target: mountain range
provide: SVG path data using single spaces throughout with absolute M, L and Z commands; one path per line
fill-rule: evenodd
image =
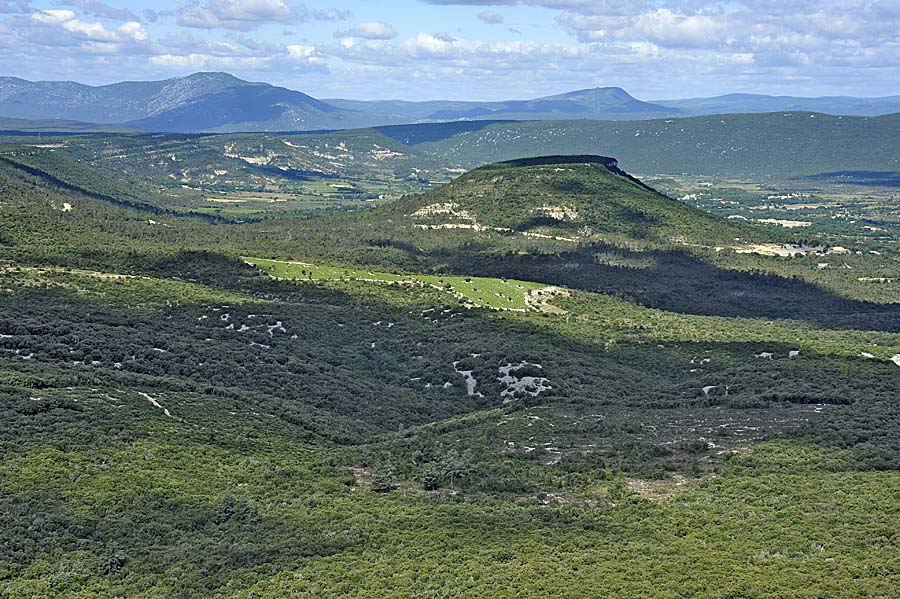
M 197 132 L 292 131 L 359 128 L 394 124 L 484 120 L 627 120 L 719 114 L 806 110 L 839 115 L 880 115 L 900 112 L 900 96 L 877 98 L 828 97 L 810 98 L 740 94 L 681 100 L 640 101 L 618 87 L 600 87 L 533 99 L 492 102 L 462 101 L 432 101 L 416 102 L 385 100 L 374 101 L 335 99 L 320 100 L 298 91 L 263 83 L 245 81 L 226 73 L 204 72 L 161 81 L 134 81 L 95 86 L 66 81 L 32 81 L 0 76 L 0 117 L 19 119 L 79 121 L 89 123 L 126 125 L 156 132 L 192 133 Z

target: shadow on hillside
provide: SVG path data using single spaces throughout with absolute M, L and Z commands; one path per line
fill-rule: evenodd
M 467 120 L 442 123 L 431 123 L 404 125 L 391 125 L 374 127 L 375 130 L 392 139 L 406 145 L 415 145 L 423 143 L 442 141 L 461 133 L 479 131 L 492 125 L 514 123 L 514 120 Z
M 520 279 L 570 287 L 618 297 L 650 307 L 678 313 L 730 317 L 754 317 L 803 320 L 835 328 L 855 328 L 896 332 L 900 331 L 900 307 L 896 304 L 878 304 L 845 298 L 831 291 L 799 279 L 761 273 L 720 269 L 685 252 L 659 250 L 644 252 L 635 252 L 603 244 L 596 244 L 570 252 L 554 255 L 510 254 L 502 256 L 459 251 L 432 256 L 445 268 L 455 273 Z
M 874 187 L 889 187 L 891 188 L 900 187 L 900 172 L 884 171 L 839 171 L 833 172 L 823 173 L 805 178 L 808 180 L 817 181 L 825 181 L 830 183 Z

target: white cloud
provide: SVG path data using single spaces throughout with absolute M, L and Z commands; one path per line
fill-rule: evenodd
M 148 35 L 141 23 L 132 21 L 125 23 L 118 28 L 120 32 L 129 36 L 136 41 L 148 41 Z
M 397 31 L 390 25 L 383 22 L 364 22 L 349 30 L 335 32 L 334 37 L 341 38 L 347 37 L 378 40 L 389 40 L 397 37 Z
M 700 47 L 709 45 L 720 40 L 727 30 L 725 23 L 706 15 L 683 15 L 677 14 L 668 9 L 660 9 L 656 11 L 640 15 L 634 22 L 634 31 L 650 40 L 672 46 L 689 46 Z
M 58 10 L 44 10 L 33 13 L 30 17 L 36 22 L 48 24 L 61 24 L 67 21 L 73 20 L 77 17 L 74 12 L 70 10 L 56 9 Z
M 347 61 L 365 64 L 378 64 L 388 67 L 404 67 L 412 63 L 421 63 L 426 65 L 431 62 L 481 68 L 522 70 L 534 68 L 534 61 L 539 61 L 549 68 L 554 60 L 569 60 L 585 56 L 590 51 L 586 44 L 549 44 L 523 40 L 504 42 L 491 42 L 461 38 L 454 38 L 444 33 L 432 34 L 421 32 L 414 36 L 401 40 L 391 41 L 344 38 L 336 45 L 322 51 Z
M 287 48 L 288 54 L 291 58 L 304 60 L 318 55 L 318 52 L 315 46 L 299 45 L 288 45 Z
M 299 21 L 300 14 L 297 9 L 284 0 L 212 0 L 208 2 L 196 2 L 179 7 L 177 14 L 177 23 L 186 27 L 205 28 L 251 29 L 257 27 L 260 23 L 273 22 L 289 23 Z
M 491 10 L 487 10 L 481 12 L 477 15 L 478 19 L 485 23 L 490 24 L 501 24 L 505 21 L 503 15 L 495 11 Z
M 291 63 L 303 65 L 310 67 L 326 67 L 326 59 L 322 54 L 315 46 L 303 45 L 295 45 L 286 45 L 287 57 Z
M 60 29 L 72 35 L 73 40 L 77 41 L 121 44 L 132 42 L 144 42 L 148 40 L 148 35 L 142 24 L 138 22 L 127 22 L 114 29 L 110 29 L 101 22 L 88 22 L 80 20 L 73 11 L 64 9 L 49 9 L 35 12 L 31 16 L 31 21 L 39 26 L 51 29 Z
M 204 0 L 191 2 L 180 7 L 176 13 L 176 22 L 183 27 L 207 29 L 221 28 L 246 31 L 254 29 L 264 24 L 278 23 L 283 24 L 291 24 L 313 20 L 324 20 L 333 21 L 346 19 L 350 12 L 334 9 L 321 10 L 317 9 L 310 10 L 303 4 L 297 4 L 287 0 Z
M 155 48 L 160 55 L 182 56 L 193 55 L 205 55 L 229 57 L 245 56 L 245 57 L 258 55 L 255 51 L 236 41 L 208 41 L 198 37 L 187 31 L 181 31 L 170 34 L 158 41 Z
M 116 8 L 109 5 L 99 0 L 59 0 L 61 5 L 74 7 L 79 9 L 82 14 L 119 21 L 138 21 L 140 20 L 131 10 Z
M 436 35 L 432 35 L 425 33 L 420 33 L 412 38 L 410 38 L 404 42 L 402 48 L 408 52 L 413 57 L 430 56 L 434 57 L 447 56 L 455 51 L 464 52 L 463 44 L 454 47 L 454 40 L 448 40 L 446 36 Z
M 203 70 L 208 69 L 257 69 L 265 67 L 270 63 L 267 59 L 258 57 L 234 57 L 204 54 L 173 55 L 169 54 L 161 54 L 150 57 L 150 63 L 157 66 L 174 67 L 181 69 Z
M 131 78 L 201 67 L 253 72 L 255 80 L 288 80 L 297 72 L 311 75 L 297 86 L 309 92 L 312 80 L 330 93 L 372 97 L 391 94 L 414 78 L 417 85 L 405 94 L 436 97 L 499 97 L 535 95 L 594 85 L 622 85 L 645 99 L 686 93 L 701 95 L 731 91 L 756 91 L 800 94 L 843 93 L 858 95 L 896 94 L 900 88 L 900 0 L 559 0 L 433 0 L 431 4 L 465 4 L 476 8 L 448 10 L 447 21 L 421 23 L 422 32 L 400 38 L 388 22 L 370 21 L 332 33 L 337 27 L 313 27 L 304 22 L 347 19 L 348 11 L 315 9 L 325 3 L 296 0 L 179 0 L 179 11 L 148 12 L 129 2 L 132 11 L 107 5 L 114 0 L 46 0 L 47 10 L 30 10 L 28 0 L 0 0 L 0 71 L 27 77 L 77 74 L 96 79 Z M 482 22 L 500 25 L 504 13 L 509 20 L 514 9 L 518 35 L 509 43 L 506 25 L 480 28 L 486 39 L 471 39 L 476 14 Z M 538 12 L 543 7 L 545 20 L 531 24 L 519 21 Z M 272 24 L 272 35 L 254 37 L 250 31 Z M 540 41 L 529 38 L 534 25 L 542 25 Z M 531 6 L 529 10 L 500 8 L 514 5 Z M 427 14 L 441 14 L 441 9 L 430 7 Z M 436 33 L 431 26 L 453 33 Z M 326 80 L 328 69 L 337 74 Z

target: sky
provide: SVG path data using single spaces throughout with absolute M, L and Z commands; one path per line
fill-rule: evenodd
M 498 100 L 529 98 L 600 86 L 617 86 L 644 100 L 702 97 L 738 92 L 809 96 L 832 95 L 875 96 L 900 95 L 900 0 L 340 0 L 304 3 L 285 0 L 0 0 L 0 74 L 34 80 L 71 80 L 94 85 L 126 80 L 166 79 L 201 71 L 226 71 L 245 79 L 281 85 L 321 98 Z

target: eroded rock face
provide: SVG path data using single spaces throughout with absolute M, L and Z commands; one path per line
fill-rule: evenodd
M 460 361 L 455 361 L 453 364 L 455 371 L 464 378 L 466 385 L 466 391 L 468 396 L 473 396 L 484 397 L 482 393 L 475 390 L 478 384 L 478 380 L 474 377 L 473 370 L 460 370 L 459 367 Z
M 539 395 L 543 392 L 552 389 L 545 377 L 539 377 L 528 375 L 517 375 L 522 370 L 528 368 L 542 369 L 541 365 L 523 361 L 517 364 L 509 363 L 498 368 L 499 372 L 502 376 L 497 379 L 506 386 L 501 393 L 505 403 L 513 400 L 518 393 L 521 392 L 533 396 Z

